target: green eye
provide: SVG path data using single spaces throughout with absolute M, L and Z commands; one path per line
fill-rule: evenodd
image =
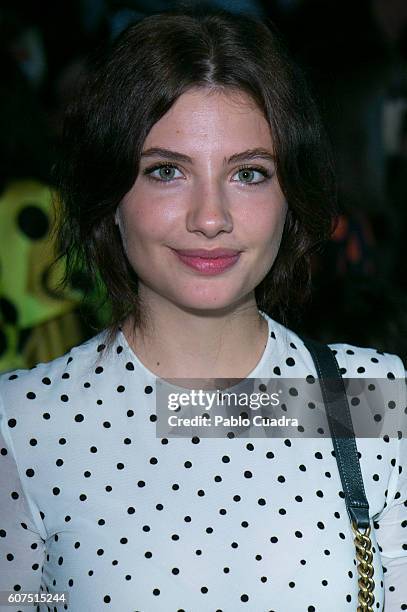
M 261 183 L 265 181 L 268 174 L 265 170 L 258 168 L 241 168 L 236 174 L 239 176 L 238 181 L 241 182 L 251 184 Z M 257 174 L 257 180 L 255 179 Z M 260 175 L 260 180 L 258 179 Z
M 252 182 L 253 180 L 254 174 L 255 174 L 253 170 L 242 170 L 240 171 L 239 172 L 240 180 L 244 182 L 246 181 L 248 182 Z
M 174 178 L 175 170 L 177 170 L 173 167 L 163 166 L 162 167 L 158 169 L 159 177 L 163 180 L 171 180 Z
M 171 182 L 173 179 L 183 177 L 182 173 L 174 166 L 170 164 L 158 164 L 150 168 L 145 169 L 143 173 L 150 179 L 160 182 Z M 179 176 L 175 175 L 175 171 L 179 173 Z

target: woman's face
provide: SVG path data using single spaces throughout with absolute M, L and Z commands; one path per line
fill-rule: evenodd
M 164 116 L 153 126 L 144 143 L 138 176 L 131 190 L 126 194 L 116 214 L 127 256 L 140 281 L 140 295 L 144 298 L 154 297 L 168 301 L 182 308 L 212 311 L 231 306 L 245 298 L 262 280 L 270 269 L 278 252 L 287 210 L 287 205 L 277 179 L 273 157 L 273 143 L 269 125 L 259 109 L 244 92 L 223 93 L 197 88 L 184 93 Z M 193 257 L 180 258 L 176 251 L 197 249 L 209 250 L 229 249 L 237 253 L 235 257 L 212 259 Z

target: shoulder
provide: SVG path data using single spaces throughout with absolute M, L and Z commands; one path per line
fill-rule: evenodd
M 355 416 L 362 438 L 368 438 L 367 432 L 373 432 L 375 437 L 386 433 L 383 439 L 385 443 L 389 443 L 389 437 L 395 438 L 389 445 L 391 452 L 396 453 L 400 435 L 405 436 L 406 427 L 407 385 L 405 364 L 399 356 L 390 352 L 385 352 L 372 347 L 365 347 L 343 342 L 327 343 L 338 364 L 340 373 L 347 381 L 346 386 L 347 394 L 350 398 L 350 404 Z M 270 353 L 273 357 L 273 364 L 279 359 L 280 367 L 274 367 L 273 373 L 287 379 L 299 379 L 308 381 L 308 376 L 311 376 L 311 381 L 318 376 L 314 361 L 301 336 L 283 325 L 271 320 L 272 336 L 276 343 Z M 362 407 L 367 409 L 368 420 L 361 419 Z
M 405 366 L 401 358 L 395 354 L 381 351 L 371 347 L 362 347 L 346 343 L 329 343 L 328 345 L 334 354 L 341 369 L 341 373 L 350 376 L 354 376 L 363 375 L 375 377 L 385 377 L 391 380 L 405 377 Z
M 364 347 L 342 342 L 334 342 L 326 344 L 334 354 L 339 366 L 341 374 L 348 377 L 373 377 L 395 379 L 405 379 L 405 365 L 399 356 L 390 352 L 384 352 L 372 347 Z M 315 371 L 312 357 L 300 336 L 296 332 L 268 317 L 276 340 L 280 355 L 285 357 L 291 363 L 295 363 L 298 367 L 291 367 L 292 374 L 296 375 L 305 372 L 314 373 Z
M 97 366 L 105 346 L 106 330 L 79 345 L 74 347 L 64 355 L 46 363 L 40 363 L 30 369 L 22 369 L 9 371 L 0 375 L 0 415 L 2 411 L 7 416 L 31 409 L 40 402 L 42 407 L 57 402 L 64 402 L 66 396 L 65 389 L 69 387 L 70 391 L 79 395 L 86 381 Z M 25 418 L 29 418 L 30 411 L 26 413 Z M 106 362 L 106 355 L 101 358 Z

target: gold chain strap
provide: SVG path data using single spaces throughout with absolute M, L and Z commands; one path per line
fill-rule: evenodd
M 366 528 L 365 533 L 361 533 L 353 520 L 351 524 L 353 532 L 355 536 L 354 541 L 356 549 L 356 557 L 358 562 L 357 569 L 359 574 L 358 585 L 359 587 L 357 612 L 373 612 L 373 605 L 375 600 L 374 595 L 374 590 L 375 584 L 373 579 L 374 569 L 372 561 L 373 559 L 373 554 L 371 550 L 372 544 L 370 537 L 371 527 L 370 525 Z

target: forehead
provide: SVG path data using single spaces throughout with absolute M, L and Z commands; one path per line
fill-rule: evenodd
M 152 127 L 145 141 L 145 147 L 155 146 L 174 145 L 176 140 L 178 147 L 182 144 L 191 148 L 201 147 L 205 143 L 210 143 L 212 148 L 244 146 L 245 147 L 272 146 L 271 131 L 268 122 L 254 100 L 245 92 L 233 90 L 215 90 L 201 87 L 191 89 L 180 96 L 166 114 Z

